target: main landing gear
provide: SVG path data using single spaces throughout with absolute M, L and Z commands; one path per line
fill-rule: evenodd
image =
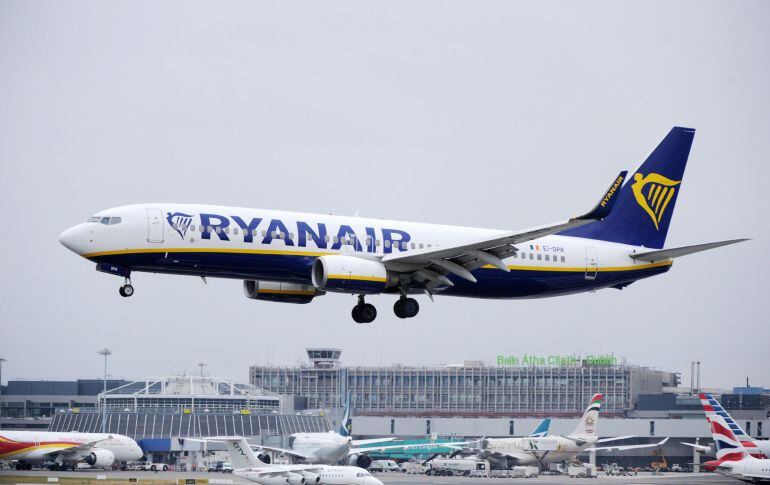
M 396 301 L 394 305 L 394 312 L 396 316 L 403 319 L 407 318 L 411 318 L 417 315 L 419 311 L 419 305 L 416 299 L 412 298 L 408 298 L 403 295 Z
M 357 323 L 370 323 L 374 321 L 377 315 L 377 311 L 374 305 L 366 303 L 365 304 L 364 295 L 359 295 L 358 300 L 358 304 L 354 306 L 352 312 L 352 316 L 353 320 Z
M 123 297 L 129 297 L 133 295 L 134 293 L 134 289 L 128 277 L 127 278 L 126 276 L 124 285 L 121 286 L 119 290 L 119 294 Z

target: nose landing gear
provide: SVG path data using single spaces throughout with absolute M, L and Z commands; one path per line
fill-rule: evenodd
M 126 276 L 124 285 L 122 285 L 119 289 L 119 294 L 123 297 L 129 297 L 133 295 L 134 293 L 134 289 L 128 277 L 127 278 Z
M 358 304 L 352 308 L 352 316 L 353 320 L 357 323 L 370 323 L 374 321 L 377 315 L 377 311 L 375 307 L 371 304 L 365 303 L 364 295 L 359 295 L 358 300 Z
M 407 318 L 411 318 L 415 316 L 419 313 L 419 305 L 416 299 L 412 298 L 408 298 L 402 295 L 400 299 L 395 302 L 394 307 L 394 312 L 396 316 L 403 319 Z

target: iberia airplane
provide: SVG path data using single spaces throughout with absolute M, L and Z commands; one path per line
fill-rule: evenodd
M 669 271 L 673 258 L 738 242 L 742 239 L 669 249 L 663 249 L 695 130 L 675 126 L 628 181 L 624 171 L 618 175 L 592 211 L 569 220 L 517 231 L 486 229 L 362 218 L 195 204 L 159 203 L 123 206 L 99 212 L 84 223 L 68 228 L 58 238 L 64 246 L 96 264 L 96 269 L 125 278 L 120 294 L 126 297 L 134 294 L 130 278 L 133 271 L 241 279 L 248 299 L 305 304 L 329 291 L 359 295 L 351 315 L 356 322 L 367 323 L 376 319 L 376 307 L 364 301 L 366 295 L 385 293 L 400 295 L 393 308 L 399 318 L 413 318 L 419 311 L 418 301 L 409 295 L 419 294 L 482 298 L 539 298 L 612 288 L 621 289 L 635 281 Z
M 143 451 L 134 440 L 127 436 L 112 434 L 67 432 L 19 431 L 0 431 L 0 461 L 15 461 L 17 469 L 30 469 L 33 464 L 41 465 L 48 462 L 53 463 L 52 469 L 71 467 L 80 462 L 86 463 L 96 468 L 110 468 L 113 464 L 139 460 L 143 455 Z

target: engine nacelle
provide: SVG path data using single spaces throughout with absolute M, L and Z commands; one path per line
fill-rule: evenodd
M 314 261 L 311 273 L 313 285 L 319 290 L 361 294 L 374 294 L 382 292 L 386 287 L 395 285 L 398 281 L 395 275 L 389 274 L 383 263 L 378 261 L 343 255 L 329 255 L 319 257 Z
M 305 478 L 301 474 L 292 472 L 288 472 L 290 473 L 287 473 L 287 482 L 291 485 L 305 485 Z
M 109 468 L 114 464 L 115 460 L 115 456 L 111 451 L 103 449 L 94 449 L 88 456 L 83 459 L 89 465 L 96 468 Z
M 313 485 L 315 484 L 319 484 L 321 481 L 320 475 L 307 471 L 302 470 L 297 472 L 298 473 L 304 477 L 307 484 Z
M 288 303 L 303 304 L 311 302 L 314 297 L 322 295 L 324 293 L 311 286 L 301 285 L 296 284 L 254 280 L 244 280 L 243 285 L 245 295 L 251 299 Z
M 271 463 L 271 459 L 270 455 L 266 453 L 261 453 L 263 454 L 258 454 L 257 457 L 260 461 L 266 464 L 270 464 Z
M 354 455 L 350 457 L 349 462 L 349 466 L 356 466 L 364 469 L 368 469 L 372 462 L 372 459 L 366 454 L 361 454 L 359 455 Z
M 285 485 L 289 482 L 286 475 L 278 475 L 276 476 L 258 476 L 250 479 L 256 482 L 261 485 Z

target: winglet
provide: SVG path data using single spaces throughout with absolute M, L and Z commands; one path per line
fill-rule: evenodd
M 573 219 L 600 220 L 608 216 L 612 210 L 618 198 L 617 195 L 626 178 L 628 171 L 622 171 L 613 181 L 608 189 L 595 207 L 587 213 Z

